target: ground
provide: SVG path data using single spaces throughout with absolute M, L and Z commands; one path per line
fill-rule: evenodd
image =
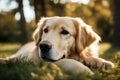
M 113 69 L 107 70 L 101 69 L 103 70 L 94 70 L 92 71 L 96 74 L 93 76 L 87 76 L 86 78 L 86 75 L 80 74 L 76 74 L 72 75 L 67 72 L 62 71 L 59 67 L 53 64 L 42 64 L 42 63 L 39 65 L 35 65 L 30 62 L 26 63 L 27 62 L 15 61 L 10 61 L 6 64 L 2 63 L 0 63 L 0 80 L 119 80 L 120 78 L 120 48 L 118 48 L 112 47 L 110 43 L 102 43 L 100 46 L 100 57 L 101 57 L 108 60 L 112 61 L 115 65 L 115 68 Z M 9 56 L 13 54 L 19 49 L 21 45 L 18 43 L 0 43 L 0 57 L 5 58 L 3 57 Z

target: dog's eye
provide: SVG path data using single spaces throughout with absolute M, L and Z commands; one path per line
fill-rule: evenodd
M 60 33 L 64 35 L 70 34 L 69 33 L 69 32 L 65 30 L 64 30 Z
M 45 28 L 44 31 L 46 33 L 48 33 L 48 28 Z

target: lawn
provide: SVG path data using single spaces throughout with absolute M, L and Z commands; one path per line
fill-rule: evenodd
M 9 56 L 13 54 L 19 49 L 21 45 L 18 43 L 0 43 L 0 57 L 4 58 L 5 57 Z
M 95 74 L 94 76 L 86 76 L 82 74 L 72 74 L 72 75 L 67 72 L 62 71 L 59 67 L 53 64 L 42 64 L 42 63 L 39 65 L 35 65 L 30 62 L 14 61 L 10 61 L 7 63 L 6 64 L 2 63 L 2 65 L 0 62 L 0 80 L 120 80 L 120 48 L 116 48 L 112 47 L 110 43 L 104 43 L 100 45 L 100 56 L 103 57 L 103 58 L 111 61 L 114 62 L 115 66 L 115 68 L 110 70 L 93 70 Z M 18 43 L 0 43 L 0 57 L 5 58 L 3 57 L 9 56 L 13 54 L 19 49 L 21 45 Z

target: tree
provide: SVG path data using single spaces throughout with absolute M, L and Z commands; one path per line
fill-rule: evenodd
M 56 3 L 54 2 L 57 1 L 57 0 L 52 0 L 54 1 L 48 1 L 47 6 L 51 6 L 46 8 L 50 10 L 53 12 L 53 15 L 49 15 L 48 13 L 48 16 L 66 16 L 66 10 L 65 12 L 66 6 L 65 8 L 66 4 L 63 4 L 59 2 L 62 0 L 58 0 L 59 1 Z
M 45 4 L 45 0 L 34 0 L 34 5 L 35 15 L 36 23 L 39 21 L 40 17 L 46 16 L 46 11 Z
M 18 4 L 18 12 L 19 12 L 21 17 L 20 18 L 20 22 L 19 20 L 21 32 L 21 43 L 24 44 L 29 41 L 28 40 L 28 39 L 26 27 L 26 23 L 24 14 L 23 9 L 23 0 L 17 0 Z
M 120 0 L 114 0 L 114 6 L 115 4 L 114 9 L 114 28 L 113 41 L 113 45 L 117 47 L 120 46 Z

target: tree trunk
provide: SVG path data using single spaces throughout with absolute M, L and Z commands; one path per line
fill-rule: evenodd
M 45 0 L 34 0 L 34 8 L 35 12 L 36 24 L 39 20 L 41 16 L 42 17 L 46 16 L 46 11 L 45 4 Z
M 27 32 L 26 27 L 26 23 L 24 14 L 23 9 L 23 0 L 17 0 L 18 2 L 18 10 L 20 14 L 20 19 L 19 24 L 20 22 L 21 35 L 21 43 L 24 44 L 27 42 L 28 42 Z
M 113 41 L 113 45 L 116 47 L 120 46 L 120 0 L 114 0 L 114 6 L 115 4 L 114 9 L 114 28 Z

